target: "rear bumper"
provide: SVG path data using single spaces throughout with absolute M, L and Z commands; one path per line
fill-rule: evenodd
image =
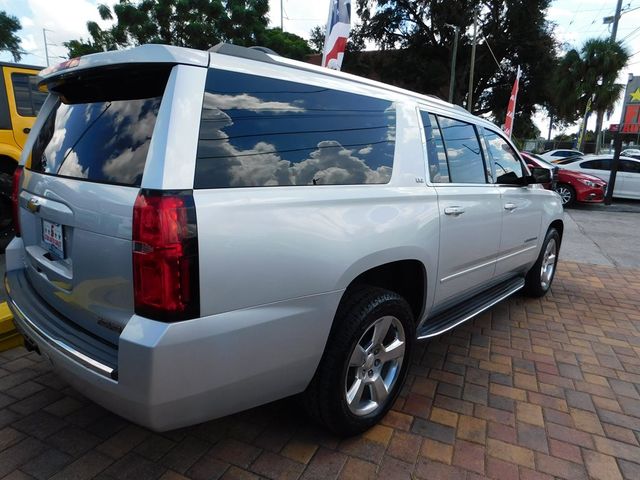
M 128 419 L 157 431 L 169 430 L 226 415 L 303 391 L 312 377 L 320 359 L 341 292 L 318 295 L 172 324 L 154 321 L 134 315 L 122 332 L 117 350 L 117 365 L 103 365 L 117 368 L 118 375 L 114 378 L 90 362 L 76 353 L 83 353 L 82 349 L 65 338 L 56 338 L 46 328 L 39 309 L 47 306 L 24 303 L 26 296 L 20 294 L 27 286 L 19 281 L 25 275 L 21 269 L 7 272 L 5 281 L 10 307 L 14 314 L 16 326 L 52 363 L 56 371 L 80 392 L 106 408 Z
M 6 272 L 4 282 L 9 307 L 13 314 L 15 323 L 18 329 L 27 339 L 27 345 L 31 346 L 30 339 L 38 348 L 42 342 L 91 371 L 111 379 L 117 380 L 117 346 L 109 344 L 75 327 L 47 305 L 30 286 L 23 269 Z

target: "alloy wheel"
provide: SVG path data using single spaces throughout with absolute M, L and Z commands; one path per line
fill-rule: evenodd
M 557 252 L 557 244 L 555 239 L 551 238 L 547 244 L 541 265 L 541 272 L 540 277 L 541 281 L 541 285 L 544 290 L 548 289 L 551 283 L 556 266 Z
M 363 416 L 368 415 L 385 406 L 386 402 L 400 375 L 405 353 L 405 331 L 399 319 L 393 316 L 384 316 L 375 321 L 361 336 L 350 355 L 345 381 L 345 398 L 350 411 L 357 416 Z
M 572 198 L 572 192 L 566 187 L 558 187 L 556 192 L 560 195 L 563 206 L 571 202 Z

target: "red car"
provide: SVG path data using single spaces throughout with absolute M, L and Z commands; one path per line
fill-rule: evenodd
M 569 206 L 576 202 L 593 203 L 603 203 L 606 190 L 606 182 L 597 177 L 579 172 L 564 169 L 546 161 L 538 156 L 529 152 L 520 152 L 528 166 L 551 169 L 553 172 L 557 168 L 555 179 L 555 189 L 561 197 L 563 206 Z M 545 188 L 551 189 L 554 187 L 545 185 Z

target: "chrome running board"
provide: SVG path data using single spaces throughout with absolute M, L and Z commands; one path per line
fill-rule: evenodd
M 490 288 L 459 304 L 448 309 L 432 318 L 428 318 L 418 330 L 417 335 L 418 340 L 430 338 L 441 334 L 461 324 L 487 310 L 516 292 L 523 288 L 525 283 L 524 278 L 517 277 Z

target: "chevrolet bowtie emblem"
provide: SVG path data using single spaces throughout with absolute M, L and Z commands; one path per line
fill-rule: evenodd
M 32 198 L 27 202 L 27 206 L 28 210 L 34 213 L 38 212 L 40 208 L 40 205 L 37 199 Z

